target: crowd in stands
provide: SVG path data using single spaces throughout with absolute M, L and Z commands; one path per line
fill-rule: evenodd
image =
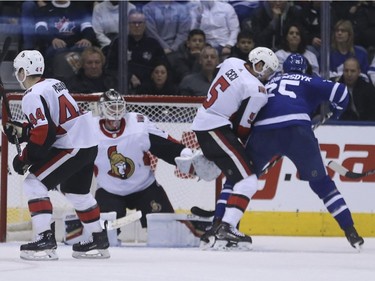
M 218 65 L 228 57 L 235 57 L 246 60 L 249 53 L 254 47 L 263 46 L 274 50 L 280 62 L 280 69 L 287 56 L 292 53 L 299 53 L 307 57 L 312 75 L 320 76 L 321 20 L 321 1 L 233 1 L 229 0 L 217 1 L 131 1 L 127 2 L 128 14 L 127 59 L 128 89 L 126 94 L 145 95 L 174 95 L 205 96 Z M 65 0 L 43 1 L 0 1 L 0 25 L 20 25 L 19 51 L 25 49 L 39 49 L 46 59 L 46 76 L 54 77 L 65 81 L 72 92 L 90 93 L 104 91 L 110 88 L 118 89 L 119 53 L 120 36 L 119 31 L 119 1 L 108 0 L 100 1 L 73 1 Z M 331 21 L 331 48 L 329 56 L 329 79 L 347 84 L 352 100 L 352 112 L 347 114 L 342 118 L 357 120 L 375 120 L 372 108 L 375 104 L 375 1 L 330 1 Z M 4 32 L 0 44 L 4 41 Z

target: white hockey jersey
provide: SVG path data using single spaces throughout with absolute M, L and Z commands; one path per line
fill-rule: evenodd
M 47 136 L 48 126 L 48 118 L 50 117 L 56 127 L 56 139 L 52 146 L 58 148 L 68 149 L 79 148 L 86 148 L 94 146 L 98 144 L 98 140 L 95 134 L 95 127 L 93 123 L 93 118 L 91 112 L 81 112 L 75 100 L 69 93 L 64 83 L 55 79 L 45 79 L 37 83 L 26 91 L 22 99 L 22 110 L 30 122 L 34 126 L 31 132 L 30 141 L 43 146 L 44 141 Z M 47 110 L 44 109 L 46 104 Z
M 100 187 L 111 193 L 123 196 L 144 190 L 148 187 L 155 181 L 155 177 L 149 162 L 148 152 L 151 146 L 149 135 L 151 133 L 167 139 L 169 134 L 157 128 L 154 123 L 150 122 L 148 118 L 138 113 L 127 113 L 121 123 L 120 132 L 113 134 L 105 129 L 103 119 L 98 122 L 99 147 L 97 157 L 95 161 L 96 171 L 96 177 L 98 188 Z
M 199 109 L 192 125 L 192 130 L 197 131 L 201 131 L 210 130 L 227 125 L 233 126 L 233 120 L 236 119 L 237 124 L 235 129 L 239 135 L 246 135 L 249 131 L 251 124 L 259 110 L 267 103 L 267 96 L 265 88 L 261 82 L 246 69 L 244 61 L 237 58 L 227 58 L 220 66 L 220 70 L 213 81 L 207 94 L 207 98 Z

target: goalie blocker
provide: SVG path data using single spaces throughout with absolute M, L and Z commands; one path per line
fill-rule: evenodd
M 181 152 L 181 156 L 175 158 L 175 160 L 177 167 L 182 173 L 195 175 L 202 179 L 206 181 L 210 181 L 214 180 L 221 174 L 221 170 L 218 168 L 214 162 L 208 160 L 203 154 L 201 150 L 197 150 L 191 155 L 185 155 Z

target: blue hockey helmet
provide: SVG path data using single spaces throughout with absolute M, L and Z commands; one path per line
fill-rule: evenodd
M 293 72 L 302 73 L 306 73 L 307 67 L 308 69 L 308 64 L 307 60 L 303 55 L 299 54 L 290 54 L 286 59 L 283 64 L 283 71 L 284 73 Z

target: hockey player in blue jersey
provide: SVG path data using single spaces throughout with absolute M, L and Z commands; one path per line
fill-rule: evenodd
M 346 85 L 325 80 L 319 77 L 306 75 L 307 61 L 302 55 L 292 54 L 286 60 L 283 65 L 284 74 L 275 77 L 268 82 L 266 86 L 269 97 L 268 102 L 260 111 L 252 126 L 252 132 L 246 144 L 246 151 L 252 160 L 256 174 L 260 176 L 264 167 L 273 157 L 278 155 L 287 157 L 293 162 L 297 169 L 301 180 L 308 181 L 311 188 L 317 196 L 321 199 L 328 210 L 344 232 L 351 246 L 358 249 L 364 242 L 363 238 L 359 236 L 355 228 L 351 213 L 343 197 L 337 188 L 334 182 L 328 175 L 322 159 L 318 142 L 312 129 L 311 115 L 322 102 L 329 102 L 331 110 L 333 114 L 331 118 L 338 118 L 348 103 L 348 94 Z M 220 219 L 220 211 L 225 203 L 225 193 L 230 193 L 230 184 L 227 183 L 224 187 L 216 208 L 215 219 Z

